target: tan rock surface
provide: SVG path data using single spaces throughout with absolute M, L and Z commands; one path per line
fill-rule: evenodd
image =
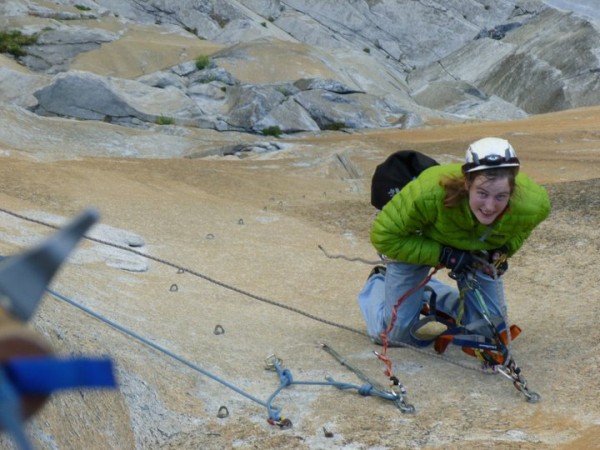
M 367 235 L 375 211 L 368 201 L 371 171 L 388 153 L 400 148 L 417 148 L 445 162 L 460 160 L 468 141 L 490 134 L 510 138 L 523 162 L 523 169 L 549 188 L 555 210 L 513 259 L 505 281 L 510 318 L 525 330 L 512 347 L 530 387 L 544 397 L 539 404 L 526 403 L 509 381 L 500 376 L 488 376 L 435 357 L 404 349 L 389 350 L 396 370 L 418 412 L 404 415 L 388 401 L 330 387 L 294 385 L 283 390 L 273 402 L 294 425 L 286 431 L 268 424 L 266 408 L 49 295 L 38 312 L 32 326 L 49 339 L 60 354 L 109 354 L 115 361 L 121 388 L 116 392 L 74 392 L 55 395 L 27 428 L 39 448 L 293 448 L 593 448 L 600 436 L 598 318 L 600 233 L 599 229 L 600 107 L 534 117 L 520 122 L 451 125 L 441 124 L 422 129 L 348 134 L 340 133 L 284 138 L 288 150 L 244 158 L 174 159 L 81 158 L 54 162 L 8 151 L 0 166 L 0 206 L 5 210 L 42 219 L 49 216 L 71 217 L 89 205 L 101 212 L 102 223 L 137 234 L 146 241 L 141 251 L 175 265 L 171 266 L 150 259 L 147 273 L 119 270 L 110 263 L 140 257 L 116 250 L 107 257 L 99 243 L 83 242 L 51 288 L 264 401 L 280 386 L 276 374 L 264 369 L 264 358 L 275 353 L 298 381 L 321 381 L 328 375 L 339 381 L 363 383 L 317 346 L 320 341 L 330 345 L 379 383 L 387 384 L 383 365 L 371 352 L 377 348 L 365 336 L 322 322 L 327 321 L 361 331 L 365 328 L 355 299 L 370 268 L 366 263 L 327 258 L 318 245 L 335 254 L 375 260 Z M 49 228 L 0 213 L 0 253 L 11 254 L 52 232 Z M 463 364 L 475 363 L 455 348 L 446 355 Z M 351 179 L 340 163 L 340 156 L 363 176 Z M 236 292 L 231 287 L 276 302 L 280 307 Z M 220 406 L 228 408 L 229 418 L 216 418 Z M 296 308 L 319 319 L 315 320 L 285 308 Z M 226 331 L 218 336 L 213 331 L 218 324 Z M 195 273 L 178 273 L 176 265 Z
M 202 373 L 142 343 L 48 294 L 31 325 L 62 354 L 107 354 L 115 360 L 120 387 L 116 392 L 76 391 L 56 394 L 27 427 L 36 448 L 80 449 L 320 448 L 371 449 L 422 448 L 593 449 L 600 438 L 599 315 L 600 189 L 600 107 L 537 116 L 519 122 L 450 124 L 434 122 L 420 129 L 338 133 L 282 137 L 283 151 L 235 158 L 165 159 L 170 152 L 180 156 L 257 138 L 238 134 L 172 128 L 172 135 L 121 128 L 110 124 L 40 118 L 3 105 L 0 109 L 0 209 L 0 255 L 14 254 L 52 232 L 50 228 L 12 216 L 11 212 L 48 222 L 71 217 L 90 205 L 101 211 L 101 223 L 143 237 L 149 259 L 88 240 L 82 243 L 52 284 L 52 289 L 265 402 L 280 384 L 275 373 L 264 369 L 265 358 L 275 353 L 298 381 L 322 381 L 326 377 L 361 385 L 357 377 L 318 347 L 319 341 L 329 344 L 377 382 L 387 384 L 383 365 L 372 352 L 381 350 L 360 333 L 365 328 L 355 299 L 371 267 L 363 262 L 327 258 L 319 246 L 336 255 L 375 260 L 368 234 L 375 212 L 369 201 L 370 177 L 375 166 L 391 152 L 405 147 L 421 150 L 443 162 L 460 161 L 468 142 L 490 134 L 511 140 L 527 173 L 550 189 L 554 210 L 512 261 L 505 283 L 510 318 L 524 329 L 512 348 L 531 388 L 543 395 L 540 404 L 528 404 L 508 380 L 461 367 L 475 362 L 454 348 L 447 353 L 453 362 L 400 347 L 389 352 L 417 414 L 405 416 L 388 401 L 323 386 L 294 385 L 282 391 L 273 402 L 294 425 L 285 431 L 267 424 L 267 410 Z M 184 36 L 158 35 L 133 25 L 123 39 L 75 60 L 76 68 L 119 77 L 133 77 L 220 50 L 218 45 Z M 256 73 L 277 56 L 254 48 L 248 52 L 260 60 L 230 66 L 244 80 L 288 80 L 290 71 Z M 100 155 L 102 139 L 142 160 Z M 302 60 L 313 74 L 329 74 L 330 65 Z M 94 25 L 120 31 L 120 25 L 99 20 Z M 229 418 L 216 418 L 221 405 L 229 410 Z M 117 267 L 137 268 L 147 263 L 147 272 L 121 270 Z M 0 56 L 0 66 L 14 68 L 13 62 Z M 0 446 L 10 448 L 10 440 L 3 435 Z M 218 324 L 226 333 L 213 334 Z
M 104 44 L 96 50 L 80 54 L 70 66 L 72 70 L 79 70 L 92 72 L 100 75 L 131 79 L 171 67 L 180 63 L 196 59 L 199 56 L 210 55 L 222 48 L 223 46 L 210 41 L 200 39 L 192 34 L 173 30 L 169 32 L 157 26 L 142 25 L 129 23 L 125 24 L 117 21 L 113 18 L 104 18 L 97 23 L 99 27 L 122 34 L 121 38 L 110 43 Z

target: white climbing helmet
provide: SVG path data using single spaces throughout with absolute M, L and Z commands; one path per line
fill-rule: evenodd
M 495 168 L 506 167 L 519 167 L 520 163 L 517 157 L 514 149 L 508 141 L 503 139 L 492 137 L 488 137 L 476 141 L 470 145 L 466 152 L 465 163 L 462 167 L 463 172 L 465 173 Z

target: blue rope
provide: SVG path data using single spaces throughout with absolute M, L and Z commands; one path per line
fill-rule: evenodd
M 280 385 L 267 401 L 267 408 L 270 420 L 281 421 L 280 409 L 272 407 L 272 402 L 277 395 L 285 388 L 292 385 L 308 385 L 333 386 L 341 390 L 355 389 L 360 395 L 367 396 L 375 395 L 388 400 L 395 401 L 399 399 L 394 395 L 377 389 L 370 384 L 358 385 L 349 383 L 337 382 L 328 376 L 327 381 L 294 381 L 291 371 L 288 369 L 283 369 L 277 360 L 273 359 L 273 363 L 274 367 L 278 374 L 280 382 Z
M 387 392 L 376 389 L 371 384 L 366 384 L 361 386 L 353 384 L 338 382 L 330 378 L 325 381 L 295 381 L 290 370 L 281 368 L 283 367 L 274 359 L 274 365 L 279 377 L 280 385 L 270 397 L 265 402 L 249 394 L 230 383 L 209 372 L 168 350 L 154 343 L 134 332 L 106 318 L 84 306 L 48 288 L 47 292 L 57 298 L 81 310 L 95 318 L 131 337 L 146 345 L 147 345 L 223 385 L 266 408 L 270 419 L 277 422 L 281 420 L 281 408 L 275 407 L 271 404 L 275 398 L 283 389 L 294 384 L 301 385 L 322 385 L 333 386 L 341 390 L 354 389 L 360 394 L 364 396 L 375 395 L 388 400 L 396 401 L 397 397 Z
M 265 407 L 268 405 L 266 403 L 249 394 L 230 383 L 209 372 L 195 364 L 154 343 L 134 332 L 129 330 L 118 324 L 104 317 L 68 298 L 54 291 L 47 289 L 48 292 L 55 297 L 79 309 L 110 326 L 135 339 L 149 346 L 204 375 L 233 390 L 239 394 Z

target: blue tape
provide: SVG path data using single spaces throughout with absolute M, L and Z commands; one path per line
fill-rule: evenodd
M 83 387 L 98 388 L 114 388 L 116 384 L 113 372 L 113 365 L 110 359 L 85 358 L 61 359 L 54 357 L 24 357 L 10 360 L 3 365 L 9 379 L 20 394 L 48 394 L 57 390 Z

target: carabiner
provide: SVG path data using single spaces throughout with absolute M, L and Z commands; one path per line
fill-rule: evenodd
M 266 421 L 270 424 L 279 426 L 280 429 L 287 429 L 292 427 L 292 423 L 289 419 L 285 418 L 282 418 L 278 420 L 272 419 L 274 418 L 270 418 Z
M 276 371 L 277 367 L 281 367 L 283 364 L 283 360 L 279 358 L 274 354 L 272 354 L 265 358 L 265 369 L 267 370 Z

